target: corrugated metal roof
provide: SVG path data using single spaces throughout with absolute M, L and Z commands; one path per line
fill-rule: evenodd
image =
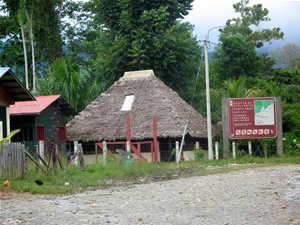
M 14 101 L 33 101 L 35 100 L 33 96 L 31 94 L 22 84 L 18 79 L 13 73 L 10 69 L 9 67 L 0 67 L 0 85 L 8 94 L 13 100 Z
M 57 100 L 60 96 L 61 95 L 52 95 L 48 96 L 37 96 L 35 97 L 36 101 L 29 101 L 25 102 L 19 101 L 21 102 L 17 102 L 13 105 L 10 105 L 10 114 L 11 116 L 26 115 L 38 115 L 46 108 L 52 103 Z
M 0 79 L 10 68 L 9 67 L 5 67 L 1 68 L 0 66 Z

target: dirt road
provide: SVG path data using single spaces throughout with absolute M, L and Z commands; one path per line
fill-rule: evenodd
M 0 213 L 0 224 L 109 224 L 136 225 L 148 224 L 173 225 L 225 224 L 229 225 L 238 224 L 300 224 L 300 165 L 280 165 L 269 167 L 265 167 L 205 176 L 198 176 L 179 179 L 104 189 L 100 189 L 72 195 L 55 196 L 24 194 L 15 194 L 8 196 L 2 195 Z

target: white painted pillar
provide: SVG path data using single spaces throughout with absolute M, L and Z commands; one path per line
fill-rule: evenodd
M 219 142 L 215 142 L 215 156 L 216 160 L 219 160 Z
M 3 121 L 0 121 L 0 139 L 3 139 Z
M 232 142 L 232 149 L 233 159 L 236 159 L 236 143 L 234 142 Z
M 74 154 L 77 154 L 78 150 L 79 150 L 78 145 L 78 141 L 74 141 Z M 74 165 L 77 166 L 78 166 L 79 162 L 79 160 L 78 155 L 77 155 L 74 160 Z
M 45 141 L 41 140 L 39 142 L 39 154 L 41 158 L 45 161 L 44 154 L 44 142 Z M 42 161 L 40 160 L 39 161 L 39 162 L 42 166 Z
M 252 157 L 252 142 L 250 141 L 248 141 L 248 146 L 249 156 Z
M 7 129 L 7 135 L 6 135 L 7 137 L 10 133 L 10 118 L 9 107 L 6 107 L 6 115 Z
M 198 141 L 196 141 L 196 149 L 200 149 L 200 145 Z
M 175 144 L 176 149 L 175 156 L 175 160 L 177 160 L 179 153 L 180 148 L 179 145 L 179 141 L 176 141 Z
M 158 162 L 162 161 L 161 160 L 161 156 L 160 152 L 159 141 L 157 141 L 157 145 L 158 157 Z
M 103 141 L 103 165 L 105 166 L 107 163 L 107 142 L 105 141 Z
M 127 152 L 129 153 L 128 158 L 129 159 L 130 159 L 131 153 L 131 148 L 130 144 L 131 146 L 130 141 L 128 141 L 126 142 L 127 146 Z

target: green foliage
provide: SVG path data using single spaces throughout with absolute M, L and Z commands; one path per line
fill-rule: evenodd
M 100 81 L 93 76 L 88 70 L 82 70 L 79 72 L 76 71 L 78 70 L 72 62 L 72 59 L 69 55 L 68 57 L 55 60 L 51 65 L 49 70 L 49 74 L 43 79 L 39 80 L 38 84 L 39 94 L 44 95 L 48 95 L 59 94 L 77 111 L 81 110 L 88 104 L 98 96 L 103 90 L 101 85 Z
M 4 141 L 9 141 L 10 142 L 13 136 L 21 131 L 21 129 L 17 129 L 10 132 L 10 133 L 6 138 L 0 139 L 0 144 L 6 142 Z
M 242 36 L 235 34 L 231 36 L 227 36 L 223 34 L 220 38 L 221 43 L 219 47 L 216 48 L 216 52 L 212 55 L 215 60 L 214 63 L 217 68 L 217 70 L 221 77 L 221 79 L 228 79 L 232 78 L 234 79 L 238 79 L 240 75 L 246 75 L 250 77 L 256 75 L 260 72 L 263 67 L 263 57 L 258 55 L 257 55 L 254 43 L 252 42 L 247 42 L 245 43 Z
M 195 160 L 203 160 L 204 159 L 205 151 L 205 150 L 200 147 L 201 148 L 195 148 L 194 151 L 195 156 Z
M 8 188 L 17 192 L 26 192 L 46 194 L 59 194 L 72 193 L 82 191 L 89 187 L 93 187 L 119 185 L 123 183 L 123 181 L 138 181 L 139 183 L 140 178 L 151 181 L 151 177 L 169 177 L 173 175 L 179 175 L 183 176 L 190 175 L 206 175 L 226 172 L 264 166 L 274 165 L 284 163 L 299 163 L 300 155 L 293 155 L 295 156 L 272 157 L 267 159 L 254 157 L 244 157 L 240 159 L 232 160 L 234 159 L 212 160 L 206 160 L 196 161 L 182 162 L 178 165 L 175 163 L 138 164 L 138 165 L 120 164 L 113 161 L 108 163 L 105 167 L 101 164 L 97 164 L 87 165 L 86 171 L 82 171 L 79 167 L 70 167 L 65 173 L 59 170 L 55 174 L 52 170 L 48 176 L 40 171 L 37 172 L 34 165 L 29 162 L 25 177 L 11 180 Z M 40 186 L 35 183 L 37 179 L 41 180 L 45 183 Z M 5 179 L 0 179 L 0 183 L 4 183 Z M 1 186 L 0 186 L 0 191 L 6 188 Z M 64 185 L 67 181 L 70 185 Z M 233 164 L 237 166 L 226 166 Z
M 233 26 L 228 26 L 220 30 L 221 32 L 221 36 L 227 36 L 240 35 L 242 38 L 244 43 L 251 42 L 255 45 L 256 48 L 259 48 L 263 46 L 265 42 L 269 42 L 273 40 L 283 39 L 284 34 L 279 27 L 277 27 L 270 29 L 259 29 L 254 31 L 251 27 L 252 26 L 258 27 L 261 22 L 266 22 L 272 20 L 268 16 L 270 10 L 263 8 L 262 4 L 257 4 L 252 6 L 248 6 L 250 0 L 239 0 L 241 1 L 233 5 L 234 10 L 235 8 L 235 12 L 240 14 L 240 17 L 235 18 L 231 19 L 237 23 Z
M 108 30 L 109 36 L 104 33 L 107 38 L 103 43 L 100 38 L 94 42 L 98 51 L 103 53 L 97 55 L 94 61 L 96 74 L 100 74 L 107 81 L 109 85 L 122 76 L 125 71 L 131 71 L 145 69 L 153 69 L 156 75 L 161 79 L 169 86 L 183 96 L 187 90 L 186 83 L 197 71 L 197 65 L 199 60 L 200 48 L 195 37 L 192 36 L 193 26 L 188 23 L 181 23 L 176 20 L 187 14 L 187 10 L 191 8 L 191 0 L 171 1 L 131 1 L 127 0 L 121 1 L 90 1 L 92 11 L 95 15 L 94 23 L 103 23 Z
M 284 154 L 291 156 L 295 156 L 300 155 L 300 138 L 299 134 L 297 137 L 295 134 L 291 133 L 285 133 L 284 136 L 285 139 L 283 143 L 284 149 Z

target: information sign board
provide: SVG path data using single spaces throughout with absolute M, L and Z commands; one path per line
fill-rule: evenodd
M 277 136 L 276 121 L 276 99 L 272 97 L 266 98 L 231 98 L 227 100 L 228 110 L 229 134 L 229 139 L 241 139 L 264 138 L 274 138 Z

